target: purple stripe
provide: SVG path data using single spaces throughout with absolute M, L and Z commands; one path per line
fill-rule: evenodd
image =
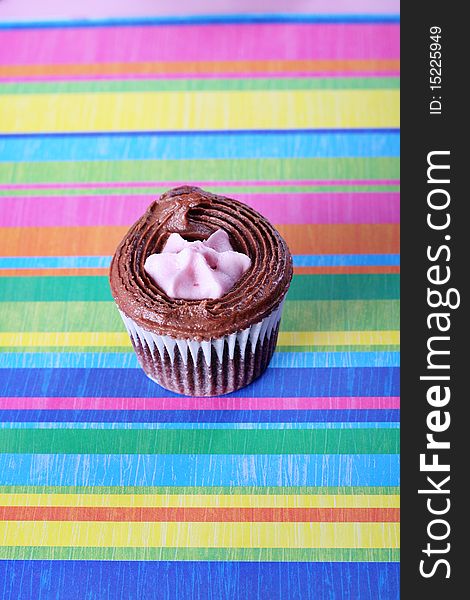
M 283 14 L 327 15 L 358 14 L 383 15 L 398 14 L 400 7 L 398 0 L 357 0 L 353 3 L 349 0 L 298 0 L 294 3 L 275 7 L 263 0 L 204 0 L 197 2 L 193 0 L 179 0 L 175 2 L 147 0 L 138 0 L 134 3 L 127 0 L 81 0 L 80 3 L 68 2 L 61 0 L 43 0 L 38 4 L 26 1 L 0 3 L 0 18 L 12 20 L 42 21 L 46 19 L 80 19 L 86 14 L 90 19 L 156 17 L 170 17 L 196 15 L 265 14 L 267 10 L 282 9 Z
M 299 60 L 314 58 L 318 60 L 345 59 L 351 60 L 376 59 L 396 59 L 399 55 L 399 26 L 395 24 L 340 24 L 284 23 L 268 24 L 185 25 L 184 29 L 170 25 L 114 27 L 82 27 L 45 30 L 9 30 L 1 32 L 2 44 L 0 64 L 9 65 L 67 64 L 199 61 L 232 61 Z

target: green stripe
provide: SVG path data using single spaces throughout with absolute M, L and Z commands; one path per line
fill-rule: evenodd
M 278 548 L 189 548 L 179 547 L 147 548 L 143 547 L 135 548 L 69 547 L 44 547 L 2 546 L 0 550 L 0 559 L 14 560 L 125 560 L 184 561 L 188 560 L 207 561 L 254 561 L 261 562 L 265 561 L 288 562 L 398 562 L 400 554 L 398 549 L 386 548 L 316 548 L 312 549 L 294 548 L 290 549 Z
M 114 92 L 179 91 L 193 91 L 206 90 L 210 91 L 249 90 L 286 90 L 321 89 L 399 89 L 399 79 L 395 77 L 381 78 L 377 77 L 365 78 L 339 78 L 268 78 L 234 79 L 158 79 L 140 80 L 136 79 L 110 80 L 68 81 L 30 83 L 5 83 L 0 86 L 0 94 L 23 94 L 52 93 L 56 94 L 88 92 Z
M 0 486 L 0 494 L 114 494 L 118 495 L 131 494 L 146 495 L 150 494 L 163 495 L 251 495 L 338 495 L 396 495 L 400 493 L 400 488 L 395 486 L 273 486 L 235 486 L 231 487 L 217 486 L 186 486 L 182 487 L 170 486 L 51 486 Z
M 0 453 L 53 454 L 206 454 L 217 455 L 228 454 L 397 454 L 399 450 L 399 430 L 388 429 L 318 430 L 140 430 L 52 430 L 28 429 L 10 430 L 0 430 Z
M 284 306 L 281 324 L 281 331 L 303 331 L 308 323 L 314 331 L 354 331 L 359 330 L 378 331 L 397 330 L 400 326 L 400 305 L 399 300 L 335 300 L 331 301 L 323 300 L 293 300 L 290 294 Z
M 399 299 L 399 274 L 332 274 L 330 275 L 300 275 L 294 276 L 288 295 L 288 300 L 376 300 Z M 32 277 L 12 276 L 0 278 L 0 302 L 10 302 L 67 301 L 72 299 L 76 301 L 108 301 L 112 300 L 107 276 L 59 276 L 55 277 L 43 276 Z
M 7 183 L 90 182 L 141 181 L 180 181 L 183 174 L 186 181 L 223 181 L 254 180 L 258 181 L 306 179 L 310 180 L 377 179 L 399 179 L 399 158 L 389 157 L 367 158 L 342 158 L 231 159 L 218 159 L 110 161 L 85 161 L 0 163 L 0 181 Z
M 47 332 L 75 332 L 84 331 L 107 332 L 124 331 L 124 326 L 114 302 L 71 302 L 3 302 L 1 311 L 0 331 Z M 299 300 L 291 300 L 285 303 L 282 319 L 282 331 L 302 331 L 307 323 L 311 323 L 315 331 L 394 330 L 399 329 L 399 300 L 310 301 Z
M 276 186 L 239 186 L 235 187 L 210 185 L 204 187 L 210 192 L 236 196 L 242 193 L 294 193 L 347 192 L 353 193 L 362 192 L 400 192 L 400 187 L 396 185 L 351 185 L 317 186 L 313 185 L 307 186 L 284 185 Z M 22 189 L 0 189 L 0 196 L 14 197 L 19 196 L 46 196 L 117 195 L 159 195 L 167 191 L 168 186 L 163 187 L 148 187 L 128 188 L 124 187 L 104 188 L 72 188 L 66 187 L 55 189 L 34 188 Z

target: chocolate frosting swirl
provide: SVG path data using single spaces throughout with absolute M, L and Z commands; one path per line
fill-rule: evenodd
M 204 191 L 197 187 L 181 186 L 165 193 L 148 207 L 146 212 L 132 227 L 119 245 L 112 260 L 110 271 L 110 282 L 112 294 L 120 310 L 146 330 L 180 339 L 207 340 L 236 332 L 260 321 L 279 305 L 287 292 L 293 273 L 292 258 L 286 243 L 272 225 L 260 214 L 241 202 Z M 251 266 L 230 290 L 219 299 L 190 300 L 174 299 L 167 296 L 144 271 L 145 259 L 151 254 L 160 252 L 171 233 L 178 233 L 188 241 L 205 240 L 220 227 L 227 232 L 234 249 L 251 257 Z

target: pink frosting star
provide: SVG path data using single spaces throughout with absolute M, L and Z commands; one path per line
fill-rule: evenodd
M 145 260 L 144 268 L 147 273 L 164 292 L 171 298 L 192 300 L 201 299 L 215 299 L 219 298 L 229 291 L 251 265 L 251 260 L 247 255 L 234 251 L 230 243 L 228 235 L 224 230 L 219 229 L 206 240 L 189 242 L 176 233 L 170 235 L 161 253 L 151 255 Z

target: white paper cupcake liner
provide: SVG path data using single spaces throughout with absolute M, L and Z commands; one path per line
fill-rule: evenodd
M 178 339 L 165 335 L 160 335 L 144 329 L 120 311 L 121 316 L 132 342 L 141 366 L 149 377 L 164 387 L 180 393 L 192 395 L 221 395 L 247 385 L 264 371 L 271 357 L 275 347 L 284 301 L 273 312 L 259 322 L 241 331 L 207 341 L 199 341 L 188 339 Z

